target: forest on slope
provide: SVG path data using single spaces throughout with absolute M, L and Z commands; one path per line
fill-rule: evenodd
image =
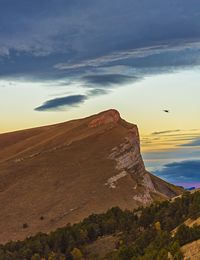
M 160 260 L 171 259 L 178 260 L 183 258 L 180 247 L 190 242 L 200 239 L 200 226 L 196 225 L 189 227 L 183 223 L 188 219 L 197 219 L 200 215 L 200 192 L 185 192 L 182 196 L 172 200 L 159 203 L 154 203 L 148 207 L 144 208 L 142 207 L 134 211 L 125 210 L 123 211 L 117 207 L 113 208 L 102 214 L 93 214 L 79 223 L 71 225 L 67 224 L 66 226 L 48 234 L 39 233 L 22 241 L 12 242 L 0 246 L 0 260 L 17 260 L 26 259 L 37 260 L 41 259 L 56 260 L 62 260 L 67 259 L 72 260 L 80 259 L 139 260 Z M 100 238 L 110 235 L 116 238 L 115 249 L 111 248 L 109 252 L 104 256 L 99 256 L 97 252 L 88 252 L 86 249 L 88 245 L 91 245 Z M 175 234 L 172 232 L 176 227 L 177 230 Z M 25 222 L 23 228 L 28 228 Z

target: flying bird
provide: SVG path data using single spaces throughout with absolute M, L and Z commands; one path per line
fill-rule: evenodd
M 164 109 L 166 110 L 162 110 L 166 113 L 169 113 L 171 111 Z

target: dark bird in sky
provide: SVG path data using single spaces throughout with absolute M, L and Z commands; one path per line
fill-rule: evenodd
M 166 113 L 169 113 L 171 111 L 164 109 L 166 110 L 162 110 Z

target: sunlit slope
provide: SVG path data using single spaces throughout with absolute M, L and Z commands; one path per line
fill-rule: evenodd
M 59 124 L 0 135 L 0 202 L 1 206 L 0 219 L 0 242 L 5 242 L 9 240 L 22 239 L 28 235 L 41 231 L 48 232 L 64 225 L 69 222 L 79 221 L 93 212 L 102 212 L 114 206 L 131 209 L 141 205 L 147 205 L 154 200 L 160 200 L 179 195 L 182 190 L 157 178 L 146 172 L 140 152 L 139 134 L 136 125 L 126 123 L 114 109 L 90 117 Z

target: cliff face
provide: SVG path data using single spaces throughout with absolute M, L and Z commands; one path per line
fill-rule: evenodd
M 119 112 L 115 110 L 110 110 L 102 113 L 94 119 L 89 123 L 89 127 L 93 128 L 105 125 L 113 124 L 117 126 L 117 124 L 122 126 L 125 128 L 127 128 L 127 132 L 125 136 L 124 135 L 124 140 L 118 145 L 112 148 L 112 149 L 108 157 L 108 158 L 116 161 L 116 170 L 132 174 L 137 174 L 138 178 L 141 174 L 141 177 L 145 171 L 145 169 L 143 161 L 140 152 L 140 143 L 138 130 L 136 125 L 131 124 L 127 123 L 121 119 Z
M 70 121 L 65 123 L 0 135 L 0 201 L 1 205 L 0 220 L 0 243 L 13 239 L 20 239 L 40 231 L 47 232 L 62 226 L 69 222 L 77 222 L 92 213 L 104 212 L 109 208 L 116 206 L 123 208 L 133 209 L 141 205 L 148 205 L 154 200 L 163 200 L 180 194 L 182 190 L 159 179 L 146 171 L 140 152 L 140 144 L 137 126 L 121 119 L 119 112 L 115 110 L 109 110 L 84 119 Z M 28 228 L 23 229 L 23 223 L 28 223 Z
M 139 134 L 137 126 L 124 121 L 120 116 L 119 112 L 115 110 L 109 110 L 104 112 L 99 115 L 89 123 L 89 127 L 93 128 L 103 126 L 111 124 L 123 126 L 127 131 L 122 142 L 116 146 L 112 148 L 108 158 L 115 161 L 115 168 L 118 172 L 118 174 L 110 178 L 107 183 L 108 186 L 113 189 L 117 187 L 117 182 L 122 178 L 129 175 L 131 176 L 135 183 L 133 189 L 137 191 L 138 187 L 139 188 L 144 190 L 133 196 L 134 200 L 141 203 L 145 205 L 150 203 L 154 200 L 151 193 L 156 194 L 160 196 L 172 197 L 176 195 L 176 191 L 163 183 L 158 184 L 155 178 L 146 171 L 142 157 L 140 151 L 140 143 Z

